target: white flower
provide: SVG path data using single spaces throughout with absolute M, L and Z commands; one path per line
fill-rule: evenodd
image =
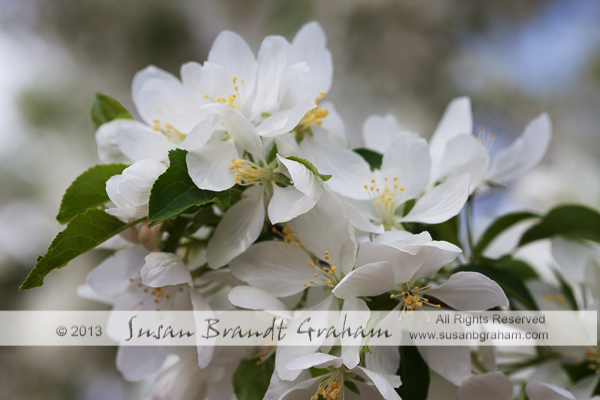
M 312 368 L 330 369 L 330 372 L 324 375 L 304 380 L 299 378 L 291 388 L 282 387 L 278 390 L 287 389 L 282 393 L 267 393 L 265 399 L 269 400 L 318 399 L 320 394 L 323 398 L 334 399 L 372 399 L 401 400 L 395 389 L 401 385 L 400 377 L 395 374 L 399 363 L 399 356 L 398 351 L 380 351 L 384 349 L 373 348 L 373 354 L 369 354 L 365 357 L 366 367 L 358 366 L 351 368 L 346 367 L 344 358 L 322 353 L 317 353 L 300 357 L 288 364 L 287 369 L 302 371 Z M 356 393 L 346 386 L 353 386 L 361 393 Z M 350 381 L 350 385 L 344 384 Z
M 356 228 L 367 232 L 380 233 L 393 228 L 400 229 L 403 222 L 420 222 L 432 224 L 444 222 L 459 213 L 468 197 L 469 172 L 450 178 L 423 194 L 430 179 L 431 160 L 428 146 L 425 140 L 405 131 L 399 134 L 391 140 L 383 156 L 381 169 L 371 172 L 368 181 L 356 182 L 351 186 L 356 198 L 363 197 L 363 201 L 349 201 L 344 204 L 344 213 Z M 405 204 L 410 200 L 417 200 L 414 206 L 407 214 L 402 216 Z
M 463 382 L 455 386 L 451 384 L 434 373 L 431 374 L 429 390 L 428 396 L 428 400 L 447 400 L 451 399 L 462 400 L 513 400 L 513 384 L 505 375 L 499 372 L 491 372 L 480 375 L 471 375 L 465 378 Z
M 472 119 L 470 99 L 466 96 L 451 100 L 430 141 L 430 151 L 432 162 L 430 184 L 468 172 L 471 176 L 470 194 L 487 182 L 494 183 L 503 183 L 513 180 L 538 164 L 544 156 L 551 138 L 551 123 L 547 114 L 543 113 L 527 125 L 521 136 L 510 145 L 498 152 L 491 167 L 489 149 L 484 143 L 488 138 L 472 136 Z M 380 151 L 398 135 L 405 133 L 405 129 L 399 126 L 393 118 L 372 117 L 364 126 L 363 135 L 368 146 Z
M 128 219 L 135 219 L 148 215 L 148 203 L 152 186 L 156 180 L 162 173 L 166 171 L 166 165 L 162 162 L 150 159 L 142 159 L 123 170 L 122 174 L 111 177 L 106 184 L 106 190 L 110 200 L 117 206 L 112 208 L 107 209 L 106 212 L 118 217 Z
M 551 384 L 539 383 L 529 383 L 526 388 L 526 393 L 530 400 L 576 400 L 572 393 L 566 390 Z
M 87 284 L 96 296 L 114 301 L 113 310 L 124 310 L 128 311 L 139 310 L 147 311 L 158 310 L 192 310 L 205 311 L 210 309 L 203 297 L 192 288 L 192 279 L 188 268 L 177 255 L 169 253 L 149 252 L 141 246 L 132 246 L 116 252 L 91 271 L 87 278 Z M 126 380 L 135 381 L 145 379 L 159 371 L 168 355 L 162 347 L 121 346 L 117 355 L 117 367 Z M 213 347 L 201 346 L 198 350 L 198 364 L 204 368 L 212 358 Z

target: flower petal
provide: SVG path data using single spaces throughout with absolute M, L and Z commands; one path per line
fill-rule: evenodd
M 186 283 L 192 286 L 192 278 L 189 270 L 181 258 L 174 254 L 168 253 L 152 252 L 145 257 L 145 263 L 140 272 L 143 284 L 150 287 L 161 287 Z
M 542 383 L 529 383 L 526 388 L 526 393 L 530 400 L 575 400 L 575 397 L 571 393 L 564 389 L 558 387 L 554 385 Z
M 292 361 L 285 366 L 291 370 L 304 370 L 315 367 L 318 368 L 323 368 L 331 366 L 335 368 L 340 368 L 343 363 L 343 359 L 339 357 L 328 354 L 322 353 L 315 353 L 304 356 Z
M 126 127 L 131 121 L 121 119 L 117 119 L 103 124 L 97 129 L 95 136 L 97 147 L 97 151 L 98 157 L 102 163 L 106 164 L 111 163 L 120 163 L 131 164 L 132 162 L 129 158 L 122 153 L 119 147 L 116 134 L 125 120 Z
M 368 369 L 383 375 L 394 375 L 397 373 L 400 362 L 400 355 L 398 347 L 378 346 L 374 346 L 370 348 L 371 353 L 365 353 L 365 364 Z
M 240 84 L 243 78 L 247 97 L 254 91 L 256 80 L 256 63 L 254 55 L 247 43 L 240 35 L 230 31 L 222 31 L 214 41 L 207 58 L 208 62 L 222 66 L 230 78 L 236 77 Z
M 313 140 L 303 140 L 300 146 L 304 156 L 314 164 L 321 174 L 332 175 L 331 179 L 324 184 L 333 191 L 349 198 L 362 200 L 370 198 L 363 185 L 369 182 L 371 175 L 369 164 L 359 155 L 352 150 L 333 144 L 320 142 Z
M 552 136 L 552 125 L 549 116 L 545 113 L 543 113 L 528 124 L 521 136 L 510 145 L 499 152 L 495 159 L 489 174 L 489 179 L 495 181 L 502 182 L 509 181 L 528 171 L 540 162 L 545 154 Z
M 432 296 L 440 300 L 449 306 L 457 310 L 482 311 L 500 306 L 504 306 L 508 307 L 509 303 L 507 298 L 500 286 L 494 281 L 479 273 L 473 272 L 459 272 L 452 275 L 448 281 L 439 286 L 423 291 L 423 294 Z
M 307 212 L 312 209 L 317 202 L 317 200 L 305 195 L 295 187 L 292 186 L 284 188 L 280 187 L 277 185 L 272 185 L 274 192 L 268 207 L 268 216 L 272 224 L 287 222 L 294 218 Z
M 275 112 L 261 123 L 256 129 L 259 135 L 263 137 L 273 137 L 292 131 L 298 124 L 306 114 L 309 111 L 316 107 L 315 100 L 311 95 L 308 95 L 299 100 L 297 104 L 291 108 Z
M 230 266 L 231 272 L 238 278 L 257 288 L 265 291 L 276 297 L 287 297 L 305 290 L 304 284 L 308 284 L 313 277 L 314 269 L 307 264 L 312 261 L 305 250 L 291 244 L 280 242 L 268 241 L 254 244 L 243 254 L 231 261 Z
M 388 114 L 382 117 L 375 115 L 368 116 L 363 125 L 362 132 L 363 140 L 367 148 L 374 150 L 382 154 L 387 150 L 392 142 L 400 133 L 407 132 L 398 122 L 395 117 L 390 114 Z
M 268 292 L 249 286 L 236 286 L 229 292 L 228 297 L 230 301 L 234 306 L 246 309 L 272 311 L 276 311 L 287 310 L 287 307 L 283 303 Z
M 167 139 L 165 135 L 151 129 L 147 126 L 139 122 L 131 120 L 122 120 L 118 125 L 115 133 L 119 149 L 129 160 L 136 161 L 146 159 L 168 162 L 168 151 L 175 148 L 173 143 Z
M 457 400 L 479 400 L 483 398 L 487 400 L 512 400 L 513 390 L 513 386 L 510 380 L 503 374 L 499 372 L 493 372 L 485 374 L 473 376 L 467 379 L 458 390 Z
M 448 141 L 460 134 L 472 134 L 472 122 L 471 103 L 469 97 L 460 97 L 452 100 L 447 107 L 435 131 L 430 140 L 430 146 L 431 158 L 434 160 L 442 160 Z
M 282 163 L 291 177 L 295 188 L 307 196 L 313 199 L 318 200 L 323 192 L 321 180 L 305 166 L 297 161 L 289 160 L 277 155 L 277 159 L 280 167 Z
M 370 370 L 366 368 L 358 366 L 357 370 L 362 372 L 363 377 L 367 377 L 374 384 L 381 394 L 385 400 L 402 400 L 398 394 L 395 390 L 394 386 L 382 375 L 376 372 Z M 400 383 L 398 378 L 398 387 Z
M 135 246 L 117 252 L 100 263 L 95 269 L 91 271 L 87 278 L 87 282 L 92 289 L 98 294 L 102 296 L 112 296 L 125 291 L 130 284 L 129 278 L 135 278 L 144 263 L 144 257 L 149 253 L 141 246 Z
M 234 258 L 249 248 L 259 236 L 263 226 L 265 217 L 265 213 L 262 187 L 256 186 L 248 189 L 243 193 L 247 196 L 227 210 L 219 224 L 215 230 L 207 248 L 207 260 L 210 267 L 215 269 L 227 264 Z
M 411 133 L 403 132 L 396 135 L 384 152 L 380 174 L 388 178 L 390 182 L 397 177 L 397 185 L 405 188 L 402 194 L 402 200 L 405 201 L 419 197 L 421 193 L 425 188 L 429 180 L 431 161 L 429 153 L 429 148 L 425 140 Z
M 130 381 L 140 381 L 150 377 L 155 374 L 160 370 L 166 359 L 166 352 L 162 347 L 154 346 L 121 346 L 118 351 L 116 361 L 118 370 L 122 373 L 125 380 Z
M 379 225 L 377 226 L 372 223 L 353 205 L 348 202 L 343 202 L 341 205 L 345 216 L 355 228 L 365 232 L 376 233 L 382 234 L 385 231 L 383 225 Z
M 366 329 L 370 316 L 369 309 L 364 300 L 355 298 L 350 298 L 345 300 L 341 312 L 342 310 L 341 318 L 344 318 L 340 322 L 343 326 L 346 324 L 353 327 L 357 327 L 361 326 Z M 360 335 L 359 337 L 353 338 L 347 337 L 342 339 L 341 344 L 341 357 L 347 369 L 354 369 L 360 362 L 360 351 L 363 343 L 363 339 Z
M 467 200 L 469 193 L 469 187 L 470 175 L 467 173 L 456 177 L 454 177 L 435 187 L 418 200 L 415 205 L 408 214 L 400 220 L 404 222 L 420 222 L 430 224 L 435 224 L 444 222 L 458 214 Z
M 257 62 L 258 66 L 256 88 L 249 120 L 253 121 L 259 117 L 265 112 L 271 112 L 279 107 L 279 101 L 280 87 L 284 69 L 287 63 L 286 50 L 287 41 L 283 38 L 279 36 L 267 36 L 262 42 L 259 50 Z
M 455 385 L 460 386 L 465 378 L 470 375 L 471 367 L 470 348 L 465 346 L 416 346 L 419 352 L 429 367 L 432 370 Z
M 232 158 L 237 160 L 238 156 L 233 140 L 219 141 L 210 142 L 199 148 L 189 151 L 186 157 L 189 175 L 194 182 L 199 188 L 204 190 L 221 191 L 228 189 L 235 184 L 235 171 L 231 170 Z
M 481 184 L 486 177 L 490 161 L 488 150 L 476 137 L 469 135 L 458 135 L 448 141 L 442 160 L 434 160 L 432 168 L 432 174 L 430 182 L 435 183 L 445 178 L 458 176 L 464 173 L 470 173 L 471 177 L 469 193 L 474 192 Z
M 394 281 L 394 271 L 390 262 L 384 261 L 376 262 L 362 266 L 352 271 L 339 282 L 333 290 L 333 294 L 337 297 L 343 299 L 349 299 L 360 296 L 376 296 L 389 291 L 396 289 L 397 287 Z
M 148 203 L 151 189 L 154 183 L 159 176 L 166 171 L 167 167 L 163 162 L 150 159 L 137 161 L 123 171 L 118 184 L 118 192 L 127 202 L 133 206 L 140 206 Z

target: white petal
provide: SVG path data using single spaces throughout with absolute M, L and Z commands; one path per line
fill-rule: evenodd
M 345 299 L 341 312 L 342 311 L 340 325 L 346 323 L 348 326 L 357 327 L 361 326 L 366 328 L 370 317 L 369 310 L 364 300 L 355 298 Z M 360 363 L 360 352 L 363 340 L 362 336 L 355 338 L 343 338 L 341 344 L 341 357 L 346 368 L 351 369 L 355 368 Z
M 216 191 L 222 191 L 232 187 L 235 183 L 235 171 L 229 169 L 232 163 L 232 158 L 237 160 L 238 156 L 233 140 L 219 141 L 210 142 L 203 146 L 194 150 L 190 150 L 186 157 L 189 175 L 194 182 L 200 189 Z
M 204 312 L 201 314 L 194 314 L 195 322 L 197 331 L 201 330 L 205 323 L 204 319 L 199 321 L 196 315 L 206 315 L 206 313 L 212 311 L 206 300 L 199 291 L 191 289 L 190 292 L 190 298 L 193 311 L 197 311 Z M 212 360 L 215 352 L 215 346 L 205 346 L 197 346 L 197 364 L 200 368 L 204 368 L 208 366 Z
M 243 254 L 231 261 L 230 266 L 231 271 L 236 277 L 245 281 L 257 288 L 266 291 L 276 297 L 286 297 L 305 290 L 304 284 L 308 284 L 313 277 L 314 269 L 307 264 L 312 260 L 305 250 L 293 245 L 281 242 L 268 241 L 254 244 Z
M 352 227 L 344 216 L 336 199 L 330 193 L 324 192 L 319 201 L 308 213 L 301 215 L 290 222 L 295 234 L 299 237 L 304 247 L 318 257 L 324 261 L 324 251 L 329 251 L 329 264 L 334 265 L 344 273 L 349 272 L 354 264 L 358 245 L 354 237 L 354 232 Z
M 148 215 L 148 204 L 135 207 L 125 207 L 109 208 L 104 210 L 109 214 L 125 220 L 133 219 L 137 219 Z
M 222 31 L 217 37 L 213 43 L 208 55 L 208 61 L 215 64 L 222 66 L 231 78 L 236 77 L 240 86 L 242 85 L 241 81 L 243 78 L 247 95 L 253 93 L 255 87 L 256 71 L 256 64 L 254 54 L 244 39 L 236 33 L 229 31 Z
M 479 400 L 483 398 L 487 400 L 512 400 L 513 388 L 511 381 L 503 374 L 499 372 L 492 372 L 486 374 L 473 376 L 465 381 L 458 391 L 457 400 Z
M 140 272 L 143 284 L 150 287 L 161 287 L 186 283 L 192 286 L 192 280 L 191 275 L 187 267 L 181 259 L 177 255 L 170 253 L 166 253 L 152 252 L 146 256 L 145 263 Z
M 190 150 L 204 146 L 211 138 L 214 133 L 218 128 L 218 124 L 220 121 L 220 116 L 217 114 L 211 114 L 206 117 L 189 132 L 179 146 L 179 148 Z
M 248 309 L 257 310 L 274 311 L 287 310 L 287 307 L 280 301 L 268 292 L 249 286 L 236 286 L 229 292 L 228 297 L 232 304 L 237 307 Z
M 411 279 L 415 280 L 430 276 L 436 273 L 440 268 L 454 260 L 462 251 L 460 248 L 448 242 L 440 241 L 431 241 L 421 247 L 420 251 L 425 253 L 425 258 L 423 261 L 421 266 Z
M 131 164 L 132 162 L 129 158 L 122 153 L 118 144 L 116 134 L 123 122 L 128 120 L 117 119 L 101 125 L 96 132 L 95 136 L 96 140 L 98 157 L 102 163 L 106 164 L 109 163 L 122 163 Z M 125 122 L 126 126 L 129 122 Z
M 334 366 L 336 368 L 340 368 L 343 362 L 342 358 L 328 354 L 320 353 L 315 353 L 313 354 L 307 355 L 299 358 L 291 362 L 286 365 L 287 368 L 293 370 L 303 370 L 308 369 L 313 367 L 322 368 L 330 366 Z
M 166 353 L 162 347 L 154 346 L 121 346 L 118 351 L 117 356 L 117 369 L 122 373 L 125 380 L 130 381 L 139 381 L 150 377 L 158 372 L 163 365 L 166 358 Z
M 249 152 L 257 159 L 264 160 L 263 149 L 263 144 L 258 133 L 256 128 L 250 123 L 247 118 L 238 111 L 226 105 L 219 105 L 215 106 L 205 106 L 207 110 L 218 110 L 222 117 L 222 122 L 225 129 L 234 140 L 239 150 Z
M 318 379 L 312 378 L 308 370 L 292 381 L 287 381 L 280 379 L 280 378 L 276 371 L 272 374 L 269 386 L 263 400 L 278 400 L 284 397 L 285 394 L 295 390 L 299 390 L 305 386 L 308 387 L 313 385 Z M 300 388 L 295 386 L 299 384 L 303 385 Z
M 308 95 L 303 98 L 292 108 L 279 111 L 274 113 L 266 119 L 256 128 L 259 135 L 263 137 L 272 137 L 289 132 L 294 129 L 306 114 L 307 112 L 316 107 L 314 96 Z
M 430 369 L 430 380 L 429 384 L 427 400 L 446 400 L 450 399 L 455 400 L 458 387 L 436 373 Z
M 296 93 L 310 94 L 313 98 L 321 92 L 328 92 L 331 85 L 333 74 L 333 66 L 331 53 L 326 46 L 326 35 L 322 28 L 318 22 L 313 21 L 306 24 L 297 32 L 292 42 L 292 46 L 294 58 L 291 62 L 295 63 L 303 61 L 309 66 L 310 72 L 293 88 Z
M 283 188 L 276 185 L 272 185 L 274 192 L 268 207 L 268 215 L 272 224 L 287 222 L 294 218 L 307 212 L 312 209 L 317 202 L 318 198 L 316 199 L 307 196 L 293 186 Z
M 470 348 L 465 346 L 418 346 L 417 349 L 429 367 L 432 370 L 455 385 L 460 386 L 465 378 L 470 375 L 471 369 Z
M 90 273 L 87 278 L 87 282 L 96 293 L 103 296 L 111 296 L 125 291 L 130 284 L 129 279 L 135 277 L 144 263 L 144 257 L 149 253 L 141 246 L 135 246 L 117 252 L 106 259 L 93 270 Z
M 365 364 L 368 369 L 383 375 L 394 375 L 397 373 L 400 363 L 400 355 L 398 347 L 377 346 L 370 347 L 371 353 L 365 353 Z
M 366 147 L 382 154 L 386 151 L 393 140 L 401 133 L 407 131 L 401 127 L 396 119 L 391 115 L 389 114 L 383 117 L 374 115 L 369 116 L 365 121 L 363 125 L 362 132 L 363 139 Z
M 119 190 L 119 185 L 123 175 L 115 175 L 107 180 L 106 185 L 106 192 L 110 200 L 119 208 L 124 207 L 133 207 L 133 205 L 120 195 Z
M 332 177 L 324 184 L 335 192 L 347 197 L 354 199 L 368 199 L 369 195 L 364 188 L 364 184 L 369 183 L 371 177 L 371 173 L 369 165 L 363 158 L 352 150 L 328 143 L 323 143 L 312 140 L 303 140 L 300 146 L 305 157 L 313 163 L 321 174 L 332 175 Z
M 263 196 L 263 188 L 258 186 L 247 189 L 244 193 L 247 197 L 238 202 L 226 211 L 222 219 L 216 229 L 207 247 L 207 260 L 210 267 L 215 269 L 225 265 L 237 256 L 247 250 L 250 246 L 259 236 L 264 224 L 265 214 Z
M 383 233 L 384 229 L 383 225 L 376 226 L 368 220 L 367 216 L 362 213 L 353 205 L 347 202 L 343 202 L 341 205 L 345 216 L 352 224 L 355 228 L 361 230 L 365 232 L 376 233 Z
M 116 302 L 118 295 L 110 296 L 105 296 L 101 295 L 94 291 L 90 285 L 86 283 L 77 286 L 77 295 L 82 298 L 85 299 L 110 305 L 112 305 Z
M 348 147 L 348 142 L 345 131 L 345 126 L 343 120 L 332 103 L 326 101 L 319 104 L 320 108 L 329 112 L 326 117 L 322 119 L 322 125 L 318 126 L 313 126 L 314 138 L 324 137 L 324 141 L 333 143 L 343 147 Z
M 397 288 L 394 279 L 394 271 L 390 262 L 382 261 L 364 265 L 352 271 L 339 282 L 333 290 L 333 294 L 338 298 L 347 299 L 360 296 L 376 296 Z
M 392 245 L 372 242 L 364 242 L 360 247 L 356 262 L 356 265 L 362 265 L 379 261 L 385 261 L 390 262 L 394 273 L 396 284 L 406 283 L 421 267 L 426 257 L 426 253 L 407 249 L 398 248 Z
M 287 61 L 286 54 L 286 48 L 287 42 L 284 38 L 277 36 L 267 36 L 262 42 L 259 50 L 257 62 L 258 66 L 256 90 L 255 91 L 250 120 L 254 121 L 258 117 L 264 112 L 270 112 L 278 107 L 278 100 L 282 76 Z
M 358 367 L 358 370 L 368 377 L 368 379 L 372 381 L 379 391 L 385 400 L 402 400 L 398 394 L 388 380 L 388 379 L 380 374 L 370 370 L 363 367 Z
M 173 143 L 167 139 L 165 135 L 151 129 L 147 126 L 136 121 L 131 120 L 123 120 L 119 125 L 116 131 L 116 137 L 119 148 L 123 154 L 132 161 L 136 161 L 144 159 L 150 159 L 167 162 L 169 150 L 176 148 Z
M 429 153 L 429 148 L 425 140 L 413 134 L 406 132 L 397 134 L 384 153 L 381 169 L 381 175 L 388 178 L 389 182 L 396 178 L 398 186 L 405 188 L 402 194 L 403 201 L 405 201 L 419 197 L 429 181 L 429 176 L 431 163 L 431 159 Z
M 526 388 L 526 393 L 530 400 L 575 400 L 575 397 L 571 393 L 564 389 L 558 387 L 554 385 L 542 383 L 529 383 Z
M 467 200 L 469 195 L 469 187 L 470 175 L 467 173 L 456 177 L 454 177 L 435 187 L 418 200 L 415 205 L 408 214 L 401 219 L 403 222 L 420 222 L 430 224 L 435 224 L 443 222 L 458 214 Z
M 552 254 L 560 267 L 567 277 L 581 283 L 585 282 L 585 269 L 591 254 L 591 248 L 582 242 L 565 239 L 559 236 L 552 239 Z
M 543 113 L 528 124 L 521 136 L 510 145 L 499 152 L 490 171 L 489 176 L 490 180 L 503 182 L 511 180 L 521 175 L 532 168 L 540 162 L 545 154 L 552 135 L 552 126 L 549 117 L 546 113 Z
M 472 134 L 472 122 L 471 103 L 469 97 L 460 97 L 452 100 L 447 107 L 430 141 L 430 149 L 432 159 L 442 160 L 448 141 L 454 137 L 461 134 Z
M 155 160 L 148 159 L 137 161 L 122 172 L 121 178 L 118 184 L 118 190 L 120 195 L 127 200 L 127 202 L 133 206 L 140 206 L 148 203 L 151 189 L 154 183 L 159 176 L 167 170 L 166 164 Z
M 423 291 L 424 294 L 430 295 L 440 300 L 451 307 L 458 310 L 481 311 L 487 310 L 499 306 L 508 306 L 509 304 L 507 297 L 497 283 L 482 274 L 474 272 L 459 272 L 451 276 L 448 281 L 439 286 Z
M 487 149 L 476 137 L 469 135 L 459 135 L 449 140 L 447 144 L 442 160 L 433 160 L 433 164 L 431 182 L 434 183 L 444 178 L 458 176 L 464 173 L 471 173 L 470 192 L 471 194 L 483 181 L 486 177 L 489 166 L 490 160 L 489 154 Z
M 305 166 L 297 161 L 289 160 L 277 155 L 278 162 L 284 165 L 292 179 L 294 187 L 307 196 L 318 201 L 322 193 L 322 180 L 313 173 Z
M 152 125 L 156 119 L 163 124 L 170 124 L 182 133 L 188 133 L 200 120 L 197 115 L 197 109 L 202 104 L 199 99 L 183 86 L 179 80 L 170 74 L 151 66 L 139 72 L 134 79 L 132 86 L 132 94 L 134 103 L 141 117 L 147 124 Z

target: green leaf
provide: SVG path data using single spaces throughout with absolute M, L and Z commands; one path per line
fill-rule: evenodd
M 58 214 L 55 218 L 62 224 L 67 223 L 77 214 L 84 212 L 88 209 L 97 207 L 109 201 L 109 198 L 106 192 L 106 182 L 110 177 L 120 174 L 128 166 L 125 164 L 105 164 L 92 167 L 76 178 L 66 191 L 63 197 Z
M 149 213 L 148 215 L 149 227 L 155 226 L 162 221 L 190 210 L 190 208 L 206 205 L 215 201 L 225 208 L 229 203 L 230 199 L 230 195 L 229 191 L 216 192 L 199 189 L 193 182 L 188 173 L 186 161 L 187 150 L 176 149 L 169 152 L 170 165 L 166 171 L 160 175 L 153 185 L 149 200 Z
M 370 166 L 371 170 L 380 169 L 381 167 L 383 155 L 375 151 L 365 148 L 357 148 L 352 150 L 360 155 Z
M 117 218 L 98 209 L 90 209 L 84 213 L 76 215 L 69 223 L 65 229 L 56 236 L 45 255 L 37 260 L 36 265 L 19 289 L 24 290 L 42 286 L 44 278 L 48 273 L 54 269 L 63 267 L 70 261 L 80 255 L 94 248 L 108 239 L 140 221 L 139 220 L 126 224 Z
M 574 364 L 570 363 L 562 363 L 561 366 L 568 376 L 571 382 L 574 384 L 587 377 L 595 374 L 594 370 L 590 368 L 590 363 L 586 360 L 579 363 Z
M 327 181 L 333 176 L 331 175 L 326 175 L 320 174 L 315 166 L 309 161 L 305 159 L 299 157 L 293 156 L 289 156 L 291 157 L 287 157 L 287 159 L 298 162 L 302 164 L 307 168 L 315 175 L 319 177 L 322 181 Z
M 130 113 L 115 99 L 109 96 L 99 93 L 97 93 L 91 109 L 91 117 L 96 128 L 99 128 L 103 124 L 116 119 L 133 119 Z
M 585 239 L 600 242 L 600 213 L 594 209 L 579 205 L 563 205 L 554 208 L 547 213 L 538 224 L 534 225 L 525 232 L 520 239 L 519 246 L 522 246 L 531 242 L 559 235 L 572 239 Z
M 509 300 L 511 309 L 516 309 L 514 302 L 516 301 L 529 310 L 539 310 L 538 306 L 528 289 L 520 279 L 507 270 L 505 270 L 487 265 L 472 264 L 470 265 L 463 265 L 456 268 L 451 272 L 453 273 L 466 271 L 469 272 L 477 272 L 482 274 L 493 280 L 502 288 Z
M 419 400 L 427 400 L 430 378 L 429 368 L 423 359 L 415 346 L 400 346 L 400 365 L 397 374 L 401 377 L 402 385 L 396 390 L 402 399 Z
M 539 275 L 532 266 L 524 261 L 508 257 L 500 261 L 497 265 L 499 270 L 505 271 L 523 281 L 539 279 Z
M 515 212 L 500 217 L 493 222 L 485 231 L 473 249 L 473 253 L 477 255 L 482 254 L 487 247 L 496 237 L 507 229 L 522 221 L 539 217 L 539 215 L 531 212 Z
M 233 375 L 233 387 L 237 400 L 262 400 L 269 386 L 272 374 L 274 370 L 275 364 L 274 356 L 273 356 L 258 364 L 256 359 L 241 361 Z
M 353 382 L 348 380 L 344 380 L 344 386 L 349 390 L 359 395 L 360 395 L 360 391 L 357 385 Z

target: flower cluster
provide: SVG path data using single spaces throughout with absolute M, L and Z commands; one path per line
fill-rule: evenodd
M 541 217 L 531 214 L 503 223 L 475 244 L 471 236 L 470 207 L 478 194 L 504 185 L 540 163 L 551 138 L 551 122 L 545 113 L 530 121 L 519 138 L 490 158 L 491 136 L 481 132 L 474 136 L 470 100 L 464 96 L 451 101 L 429 141 L 405 129 L 391 116 L 370 116 L 363 125 L 364 148 L 349 148 L 342 119 L 326 97 L 332 86 L 333 65 L 323 29 L 314 21 L 303 26 L 291 42 L 280 36 L 265 37 L 256 56 L 244 40 L 234 32 L 224 31 L 216 38 L 205 63 L 184 63 L 179 78 L 152 66 L 140 71 L 133 80 L 132 97 L 140 120 L 135 120 L 114 99 L 99 94 L 93 109 L 100 166 L 89 169 L 65 194 L 58 221 L 70 223 L 61 235 L 68 236 L 80 225 L 91 221 L 109 234 L 90 233 L 91 244 L 77 250 L 78 254 L 100 245 L 116 251 L 90 273 L 79 294 L 113 305 L 115 310 L 228 310 L 236 308 L 255 310 L 400 310 L 403 316 L 430 309 L 478 310 L 531 308 L 529 296 L 505 295 L 507 281 L 497 279 L 500 264 L 518 262 L 509 256 L 492 260 L 484 251 L 494 237 L 519 221 Z M 346 346 L 330 348 L 317 346 L 260 349 L 216 348 L 120 347 L 116 365 L 127 381 L 155 378 L 151 393 L 153 399 L 232 399 L 244 385 L 259 385 L 243 375 L 259 371 L 269 383 L 258 399 L 399 399 L 402 392 L 401 369 L 424 368 L 429 377 L 424 385 L 430 399 L 513 399 L 514 385 L 490 360 L 466 347 L 419 347 L 413 353 L 397 348 Z M 572 399 L 571 393 L 542 383 L 531 383 L 525 390 L 530 399 Z M 40 286 L 44 275 L 57 266 L 48 255 L 41 259 L 23 288 Z M 85 197 L 81 180 L 101 186 L 94 196 Z M 557 238 L 554 246 L 563 253 L 578 244 Z M 167 367 L 164 361 L 172 354 L 179 361 Z M 579 279 L 586 279 L 582 268 Z

